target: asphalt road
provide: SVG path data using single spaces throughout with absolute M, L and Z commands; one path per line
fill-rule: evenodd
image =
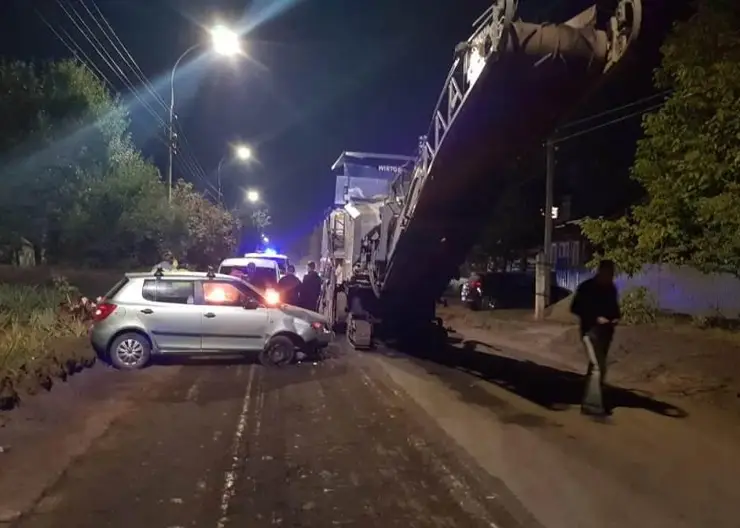
M 398 391 L 378 378 L 358 355 L 344 354 L 317 364 L 305 363 L 282 370 L 267 370 L 258 366 L 236 362 L 210 363 L 192 362 L 117 421 L 40 499 L 33 510 L 12 525 L 19 528 L 246 527 L 295 526 L 328 528 L 334 526 L 377 527 L 512 527 L 517 525 L 496 500 L 484 481 L 460 459 L 443 433 L 437 433 Z

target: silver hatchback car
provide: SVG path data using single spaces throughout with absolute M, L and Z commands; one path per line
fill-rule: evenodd
M 298 350 L 310 355 L 330 344 L 332 337 L 329 321 L 320 314 L 294 306 L 268 302 L 263 293 L 237 277 L 212 273 L 188 272 L 164 272 L 158 270 L 153 273 L 128 273 L 108 292 L 96 310 L 90 336 L 93 349 L 119 369 L 133 370 L 146 366 L 153 355 L 237 353 L 257 353 L 262 363 L 269 366 L 281 366 L 293 361 Z

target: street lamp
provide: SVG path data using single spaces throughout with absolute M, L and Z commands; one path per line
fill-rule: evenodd
M 168 130 L 169 137 L 168 152 L 169 156 L 168 163 L 168 201 L 171 202 L 172 196 L 172 187 L 174 144 L 175 140 L 174 123 L 175 114 L 174 110 L 175 102 L 175 89 L 174 85 L 176 71 L 179 65 L 186 56 L 196 49 L 201 47 L 202 43 L 197 43 L 192 46 L 183 52 L 176 61 L 172 68 L 170 82 L 171 94 L 169 110 L 169 117 Z M 218 25 L 210 30 L 211 42 L 211 47 L 217 54 L 228 57 L 238 55 L 241 51 L 241 46 L 238 33 L 235 32 L 222 25 Z
M 233 151 L 234 157 L 241 162 L 245 162 L 250 160 L 252 156 L 252 151 L 247 145 L 237 145 Z M 221 172 L 224 162 L 228 159 L 228 155 L 226 155 L 221 158 L 217 167 L 217 184 L 219 200 L 222 200 L 222 183 Z
M 212 28 L 210 32 L 213 49 L 216 53 L 225 56 L 233 56 L 241 52 L 241 42 L 237 33 L 223 25 L 217 25 Z
M 268 237 L 265 235 L 262 236 L 262 241 L 264 244 L 268 244 L 269 242 L 269 237 Z
M 247 200 L 251 203 L 257 203 L 260 199 L 260 195 L 258 191 L 254 190 L 248 190 L 246 196 Z
M 242 161 L 246 161 L 252 158 L 252 152 L 249 146 L 241 145 L 236 148 L 235 153 L 237 158 Z

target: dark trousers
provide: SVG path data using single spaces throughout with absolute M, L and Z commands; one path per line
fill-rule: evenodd
M 582 410 L 586 412 L 603 414 L 608 410 L 604 400 L 604 388 L 607 369 L 607 358 L 609 349 L 613 336 L 613 331 L 594 328 L 583 335 L 582 340 L 589 364 L 586 376 L 586 384 L 582 402 Z

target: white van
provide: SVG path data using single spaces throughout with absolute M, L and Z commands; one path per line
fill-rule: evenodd
M 247 267 L 251 262 L 255 265 L 256 269 L 255 277 L 249 282 L 254 286 L 264 291 L 271 290 L 276 290 L 281 274 L 278 263 L 269 258 L 255 257 L 248 256 L 225 259 L 219 266 L 218 273 L 227 275 L 238 274 L 246 275 Z
M 277 264 L 279 271 L 280 277 L 284 276 L 287 272 L 287 268 L 290 263 L 287 256 L 268 249 L 263 252 L 246 253 L 243 258 L 252 259 L 264 259 L 273 261 Z

